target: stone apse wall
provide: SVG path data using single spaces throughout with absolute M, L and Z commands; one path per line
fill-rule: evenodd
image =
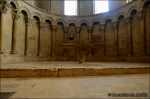
M 77 44 L 86 43 L 86 44 L 103 43 L 107 45 L 98 49 L 91 49 L 87 54 L 86 60 L 116 60 L 139 61 L 149 61 L 150 49 L 150 0 L 145 0 L 141 1 L 139 0 L 131 2 L 118 9 L 105 13 L 94 15 L 78 16 L 74 16 L 56 15 L 36 7 L 24 1 L 17 1 L 13 0 L 7 1 L 4 0 L 0 5 L 0 48 L 1 62 L 11 62 L 32 61 L 55 60 L 69 60 L 73 59 L 76 60 L 77 52 L 75 49 L 64 49 L 60 46 L 65 43 Z M 68 38 L 73 34 L 74 38 L 72 41 Z

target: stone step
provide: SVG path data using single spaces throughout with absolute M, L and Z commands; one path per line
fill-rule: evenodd
M 3 78 L 17 78 L 15 77 L 21 78 L 25 78 L 30 77 L 28 78 L 37 77 L 71 77 L 88 76 L 97 76 L 112 75 L 116 75 L 133 74 L 139 74 L 150 73 L 150 67 L 137 67 L 133 68 L 134 67 L 130 68 L 59 68 L 43 69 L 0 69 L 0 73 L 1 73 L 0 77 Z

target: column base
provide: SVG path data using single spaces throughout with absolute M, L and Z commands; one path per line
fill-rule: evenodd
M 15 51 L 11 51 L 10 55 L 11 54 L 17 54 L 19 52 Z
M 4 48 L 3 50 L 0 50 L 0 54 L 4 54 L 5 52 Z

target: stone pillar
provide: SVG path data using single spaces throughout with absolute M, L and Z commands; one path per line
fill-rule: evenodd
M 92 44 L 92 26 L 88 26 L 89 39 L 89 44 Z M 92 53 L 92 49 L 90 49 L 89 52 L 88 56 L 93 56 Z
M 102 36 L 102 44 L 105 44 L 105 29 L 106 25 L 105 24 L 101 24 L 100 28 L 101 26 Z M 105 55 L 105 46 L 104 45 L 102 50 L 103 52 L 104 57 Z
M 79 38 L 80 31 L 80 27 L 76 27 L 77 40 L 76 42 L 78 45 L 80 41 L 79 40 L 80 36 Z
M 128 51 L 128 56 L 134 55 L 133 54 L 132 41 L 132 17 L 128 17 L 127 19 L 126 17 L 125 23 L 126 21 L 127 29 L 127 37 Z
M 45 23 L 44 22 L 40 22 L 39 25 L 39 29 L 38 42 L 38 51 L 37 56 L 40 56 L 41 52 L 42 42 L 41 43 L 42 39 L 42 34 L 41 36 L 43 29 L 44 31 L 44 27 Z
M 67 36 L 68 30 L 69 28 L 65 26 L 64 29 L 64 43 L 67 43 Z M 67 49 L 64 49 L 64 56 L 67 56 Z
M 13 26 L 12 39 L 12 45 L 11 50 L 11 54 L 17 54 L 16 47 L 16 43 L 17 37 L 16 39 L 17 33 L 17 26 L 18 28 L 17 23 L 20 16 L 20 14 L 17 8 L 15 11 L 14 9 L 15 15 L 14 13 Z
M 115 55 L 119 56 L 117 55 L 119 55 L 118 46 L 118 20 L 117 22 L 113 22 L 112 24 L 115 31 L 115 39 L 114 37 L 115 41 Z
M 4 32 L 5 24 L 5 15 L 7 12 L 10 6 L 11 8 L 11 6 L 7 1 L 4 5 L 0 4 L 0 10 L 1 16 L 1 20 L 0 25 L 1 23 L 0 27 L 1 25 L 0 30 L 0 54 L 4 54 L 5 53 L 4 42 L 4 34 L 5 30 Z
M 30 31 L 29 30 L 29 26 L 30 26 L 32 21 L 31 18 L 27 17 L 28 18 L 25 18 L 26 25 L 25 34 L 25 50 L 24 55 L 27 56 L 28 54 L 28 50 L 29 50 L 28 46 L 29 42 L 28 35 Z
M 146 55 L 147 54 L 146 47 L 146 39 L 145 26 L 145 14 L 146 16 L 145 10 L 143 10 L 139 12 L 138 11 L 137 15 L 140 21 L 140 30 L 141 28 L 140 34 L 142 46 L 142 55 Z
M 54 44 L 54 42 L 55 38 L 54 40 L 55 36 L 55 32 L 57 28 L 57 26 L 56 25 L 52 25 L 52 54 L 51 54 L 54 58 L 55 54 L 55 50 L 54 47 L 55 49 Z

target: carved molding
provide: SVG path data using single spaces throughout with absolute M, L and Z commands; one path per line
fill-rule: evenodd
M 16 9 L 12 12 L 14 12 L 14 17 L 13 15 L 14 20 L 18 20 L 20 17 L 20 13 L 18 9 Z
M 128 24 L 128 23 L 132 23 L 133 19 L 133 17 L 129 17 L 125 19 L 125 23 Z
M 106 27 L 106 24 L 102 24 L 100 25 L 101 31 L 105 31 Z
M 28 17 L 26 17 L 25 20 L 27 26 L 28 26 L 32 23 L 32 19 Z
M 88 32 L 91 33 L 92 33 L 92 26 L 88 26 Z
M 64 27 L 64 32 L 67 33 L 69 28 L 68 27 Z
M 39 25 L 39 29 L 44 30 L 45 26 L 45 22 L 40 22 Z
M 143 10 L 139 12 L 138 11 L 137 15 L 140 20 L 144 20 L 145 18 L 146 12 L 147 11 Z
M 111 23 L 114 29 L 117 29 L 118 27 L 118 23 L 120 22 L 117 21 L 115 22 L 113 22 Z
M 0 13 L 2 13 L 6 14 L 8 10 L 11 6 L 8 2 L 7 0 L 4 5 L 0 4 Z
M 76 32 L 79 33 L 81 28 L 82 27 L 76 27 Z
M 52 30 L 55 31 L 57 30 L 57 25 L 52 25 Z

